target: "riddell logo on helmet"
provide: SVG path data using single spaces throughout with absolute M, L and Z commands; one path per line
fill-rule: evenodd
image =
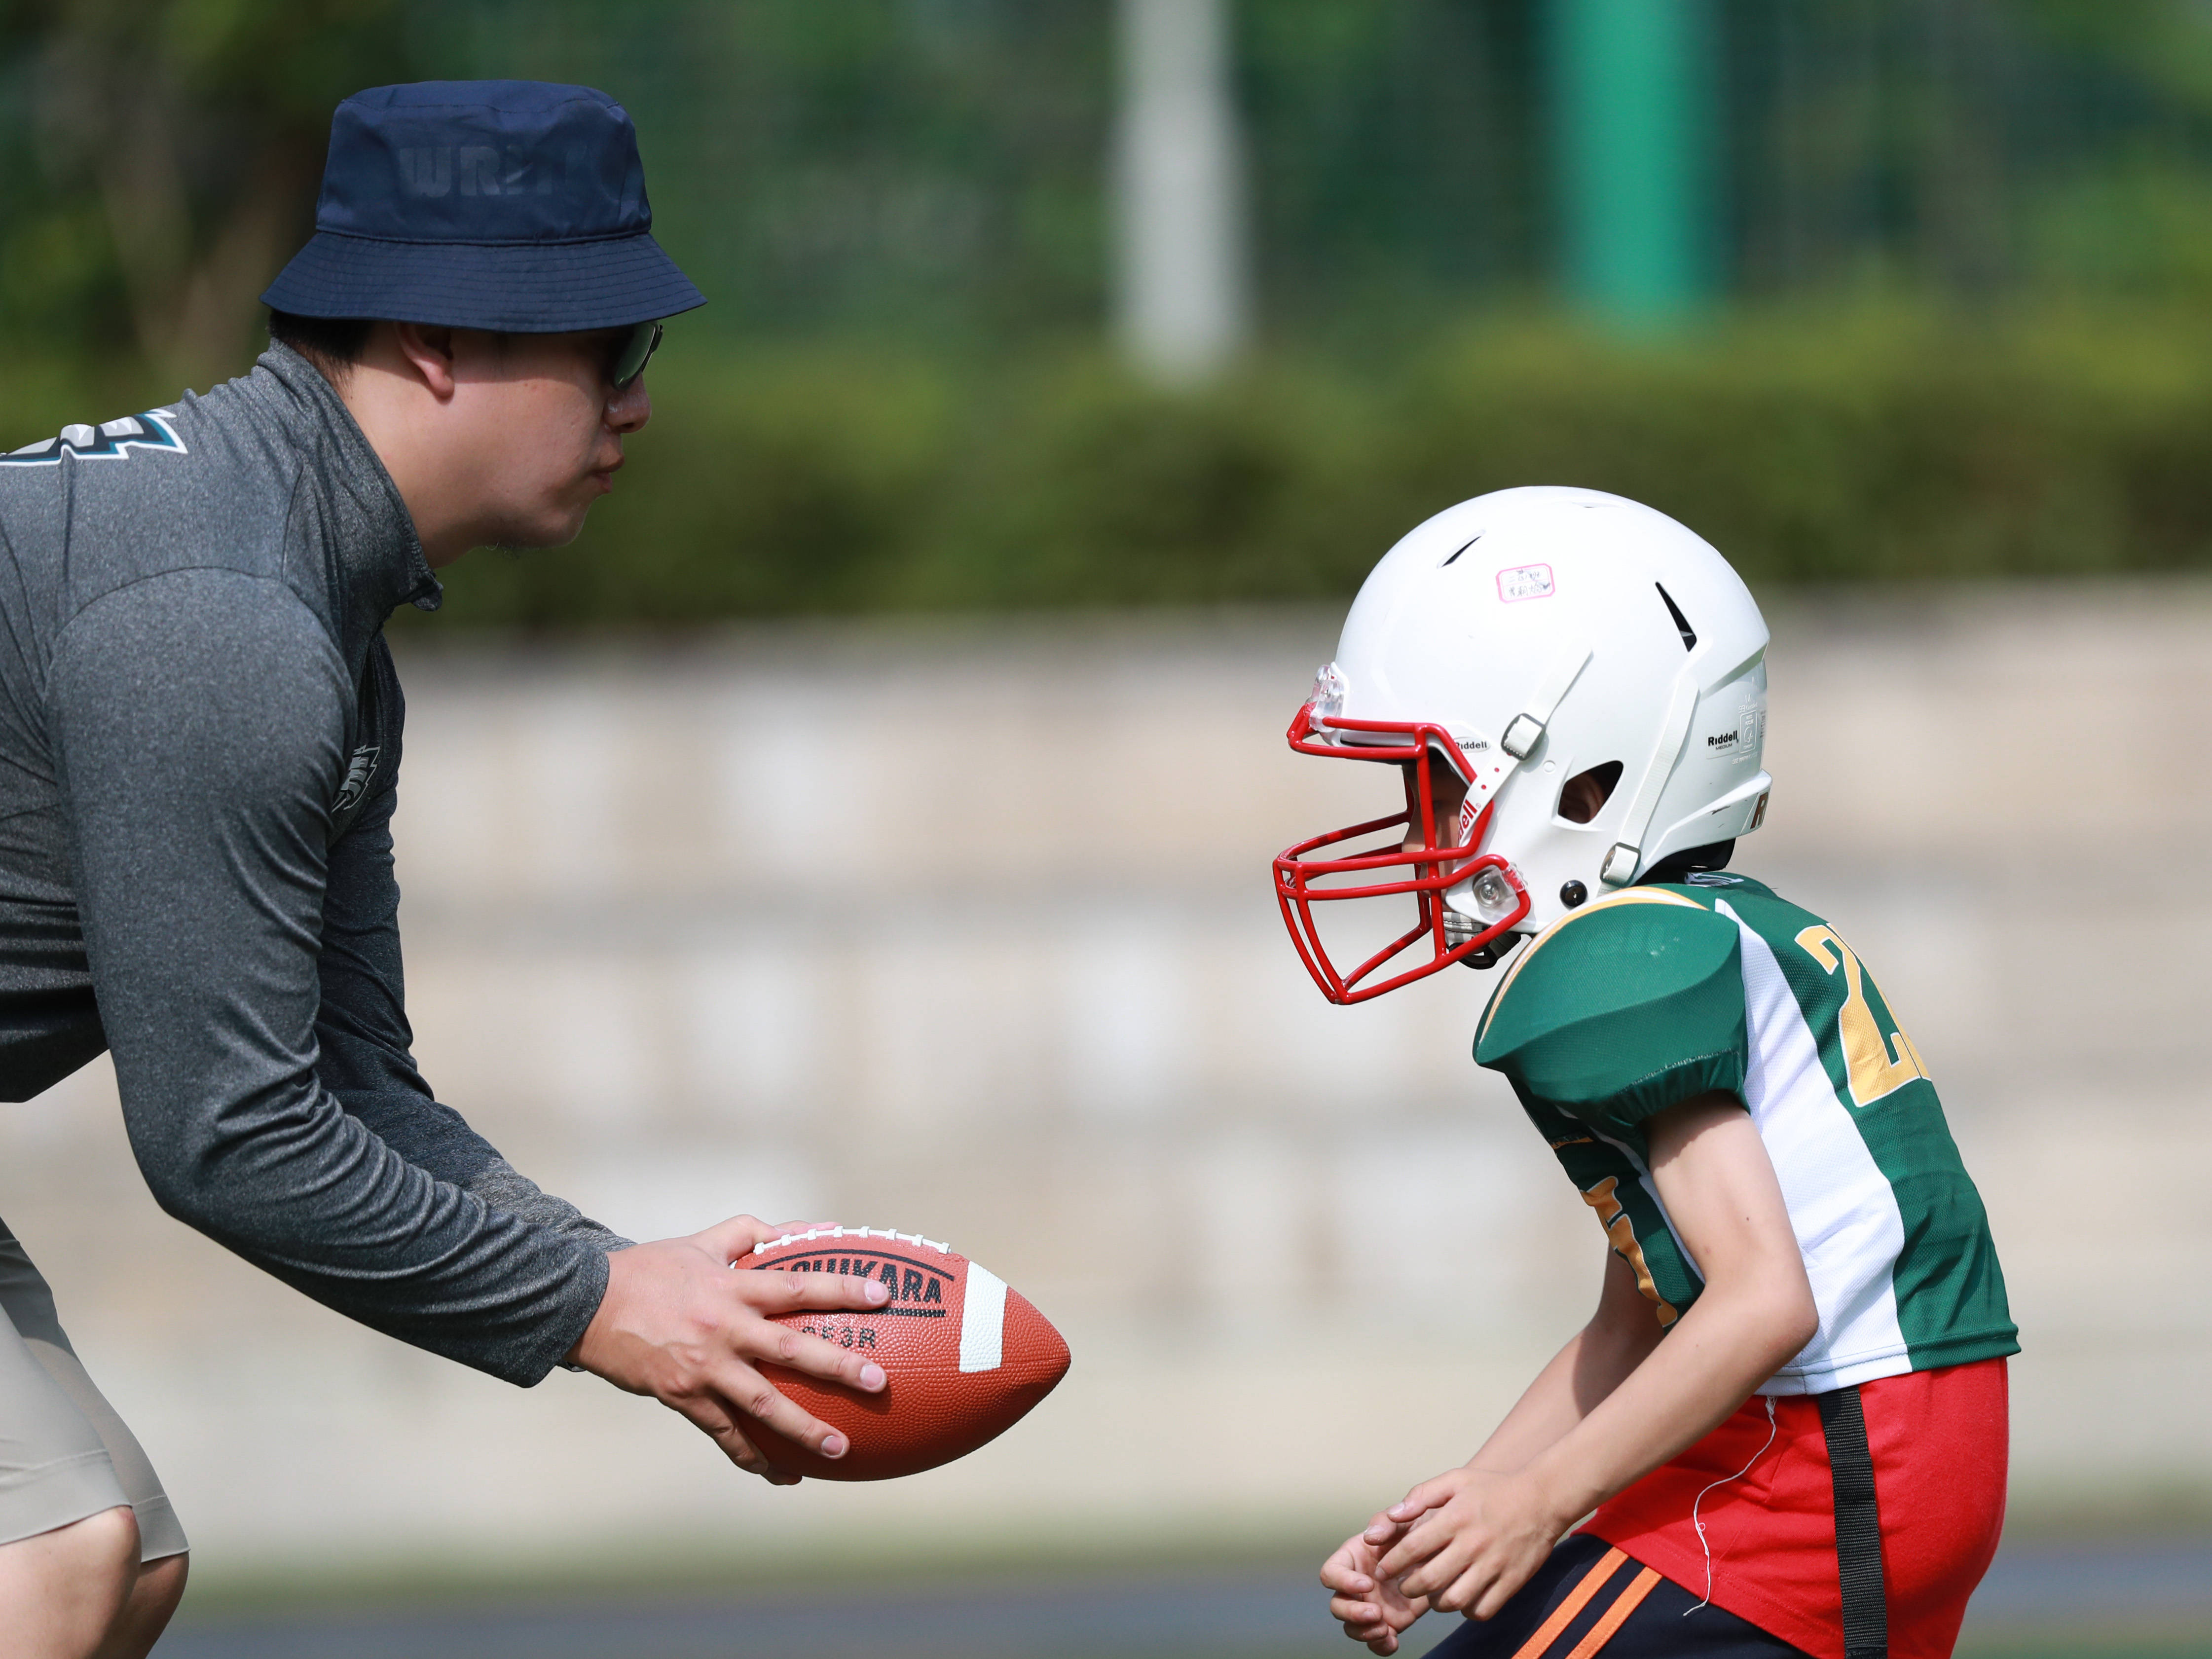
M 1719 749 L 1735 746 L 1740 740 L 1740 732 L 1735 729 L 1723 733 L 1710 735 L 1705 739 L 1708 749 Z

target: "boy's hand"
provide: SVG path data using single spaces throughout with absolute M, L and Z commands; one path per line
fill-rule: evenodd
M 1374 1654 L 1388 1656 L 1396 1652 L 1399 1636 L 1428 1609 L 1426 1599 L 1406 1596 L 1399 1584 L 1378 1576 L 1378 1563 L 1382 1550 L 1370 1540 L 1380 1528 L 1389 1534 L 1383 1547 L 1401 1535 L 1404 1528 L 1379 1515 L 1365 1533 L 1350 1539 L 1325 1561 L 1320 1575 L 1322 1584 L 1332 1591 L 1330 1614 L 1344 1625 L 1346 1637 L 1364 1643 Z
M 1536 1484 L 1525 1474 L 1461 1468 L 1420 1484 L 1367 1528 L 1360 1541 L 1383 1553 L 1373 1576 L 1396 1583 L 1399 1595 L 1439 1609 L 1486 1620 L 1495 1615 L 1545 1560 L 1572 1517 L 1559 1516 Z

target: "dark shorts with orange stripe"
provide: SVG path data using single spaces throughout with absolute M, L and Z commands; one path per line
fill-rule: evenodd
M 1718 1607 L 1699 1605 L 1699 1597 L 1599 1539 L 1577 1534 L 1564 1541 L 1498 1615 L 1486 1622 L 1468 1621 L 1431 1651 L 1431 1659 L 1803 1659 L 1801 1650 Z

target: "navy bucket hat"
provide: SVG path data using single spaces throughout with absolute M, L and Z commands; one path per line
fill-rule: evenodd
M 705 299 L 655 242 L 635 128 L 627 112 L 608 95 L 589 88 L 519 81 L 424 82 L 368 89 L 337 106 L 317 211 L 315 234 L 261 297 L 273 309 L 301 316 L 387 319 L 514 332 L 555 332 L 630 325 L 700 307 Z

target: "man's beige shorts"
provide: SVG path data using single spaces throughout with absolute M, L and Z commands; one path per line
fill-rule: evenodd
M 181 1553 L 189 1547 L 166 1494 L 137 1438 L 94 1386 L 58 1322 L 52 1291 L 16 1240 L 0 1224 L 0 1545 L 46 1532 L 127 1503 L 137 1514 L 143 1561 Z

